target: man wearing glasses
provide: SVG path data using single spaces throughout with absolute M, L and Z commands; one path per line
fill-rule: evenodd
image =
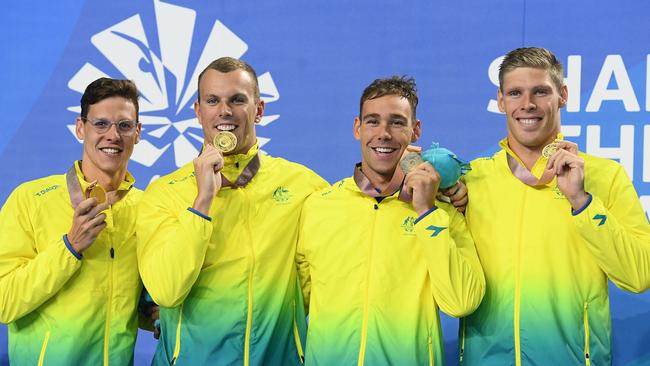
M 9 360 L 14 365 L 127 365 L 133 363 L 133 351 L 137 329 L 137 301 L 142 288 L 137 269 L 135 234 L 135 207 L 141 192 L 133 187 L 134 180 L 127 170 L 128 161 L 141 133 L 138 118 L 138 91 L 132 81 L 101 78 L 89 84 L 81 99 L 81 114 L 76 120 L 76 136 L 83 141 L 82 160 L 75 162 L 66 174 L 54 175 L 24 183 L 14 190 L 0 212 L 0 322 L 9 323 Z

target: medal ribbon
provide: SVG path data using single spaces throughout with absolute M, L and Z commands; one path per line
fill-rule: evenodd
M 402 189 L 405 176 L 401 169 L 396 168 L 395 172 L 388 186 L 385 190 L 389 194 L 382 194 L 382 192 L 377 190 L 374 186 L 361 170 L 361 162 L 355 165 L 353 177 L 355 182 L 359 188 L 365 195 L 376 198 L 381 197 L 386 197 L 394 195 L 399 190 L 398 199 L 404 202 L 411 202 L 412 196 Z

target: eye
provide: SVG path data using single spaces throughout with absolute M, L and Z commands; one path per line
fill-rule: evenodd
M 126 120 L 118 122 L 118 126 L 119 130 L 124 131 L 131 131 L 133 128 L 135 124 L 135 122 L 129 120 Z
M 545 96 L 549 94 L 549 91 L 545 89 L 539 89 L 535 90 L 535 95 L 538 96 Z
M 93 126 L 99 128 L 105 128 L 111 124 L 108 121 L 99 119 L 101 120 L 96 120 L 92 122 Z
M 206 104 L 210 105 L 214 105 L 217 104 L 218 101 L 216 97 L 210 97 L 206 99 Z
M 521 92 L 518 90 L 512 90 L 507 92 L 507 95 L 511 97 L 517 97 L 521 95 Z
M 247 102 L 247 98 L 245 96 L 239 95 L 237 95 L 232 98 L 232 103 L 237 104 L 244 104 Z
M 406 126 L 406 121 L 402 119 L 396 118 L 398 119 L 392 119 L 391 121 L 391 125 L 395 126 L 400 127 Z
M 370 125 L 377 125 L 379 124 L 379 120 L 374 118 L 369 118 L 365 120 L 365 124 Z

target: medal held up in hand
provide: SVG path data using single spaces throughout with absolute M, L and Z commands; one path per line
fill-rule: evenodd
M 98 181 L 94 181 L 86 188 L 85 193 L 85 198 L 87 199 L 93 197 L 95 197 L 97 204 L 100 204 L 105 202 L 107 198 L 107 196 L 105 190 L 96 182 Z
M 237 144 L 237 137 L 232 132 L 226 131 L 221 131 L 216 134 L 213 140 L 213 146 L 219 150 L 224 153 L 228 153 L 234 150 Z
M 440 147 L 438 143 L 432 143 L 432 147 L 419 154 L 414 152 L 410 152 L 405 155 L 400 162 L 400 166 L 403 172 L 407 174 L 416 166 L 424 162 L 429 162 L 441 176 L 440 188 L 444 190 L 453 186 L 460 178 L 464 174 L 471 169 L 469 164 L 459 159 L 454 153 L 447 149 Z

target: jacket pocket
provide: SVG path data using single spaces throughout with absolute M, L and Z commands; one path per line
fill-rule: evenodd
M 584 351 L 585 365 L 590 366 L 590 358 L 589 339 L 590 335 L 589 322 L 588 308 L 588 304 L 586 301 L 584 304 L 583 316 L 584 328 Z
M 38 366 L 42 366 L 44 362 L 45 353 L 46 351 L 50 335 L 50 331 L 47 331 L 45 334 L 41 349 L 40 356 L 39 354 Z
M 183 309 L 183 303 L 180 307 L 178 321 L 175 334 L 175 341 L 173 353 L 171 361 L 171 365 L 175 364 L 179 356 L 181 348 L 181 329 Z

